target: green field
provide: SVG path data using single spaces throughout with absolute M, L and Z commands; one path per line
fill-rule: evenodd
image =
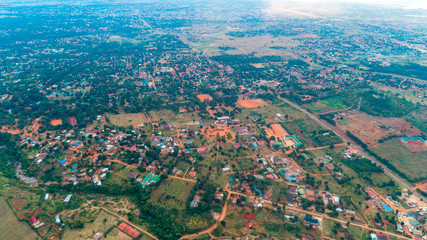
M 313 111 L 311 112 L 322 113 L 327 112 L 335 110 L 335 108 L 329 106 L 320 101 L 316 102 L 315 102 L 303 105 L 303 106 L 309 110 Z
M 418 94 L 424 95 L 425 93 L 425 88 L 423 92 L 422 88 L 418 90 L 418 91 L 413 88 L 412 89 L 404 90 L 393 87 L 387 86 L 376 82 L 374 86 L 376 90 L 381 91 L 387 91 L 389 95 L 390 94 L 394 95 L 396 94 L 400 96 L 405 98 L 406 100 L 414 103 L 418 103 L 422 105 L 427 105 L 427 101 L 423 101 L 423 97 L 417 97 Z
M 408 177 L 413 178 L 423 177 L 427 176 L 427 168 L 419 166 L 425 166 L 427 163 L 427 151 L 417 151 L 416 150 L 417 154 L 412 154 L 411 149 L 407 146 L 403 144 L 400 139 L 395 139 L 389 140 L 385 142 L 374 147 L 374 151 L 381 156 L 387 159 L 397 168 L 404 173 L 408 175 Z
M 332 97 L 324 100 L 322 100 L 322 103 L 328 106 L 338 110 L 341 109 L 349 107 L 350 106 L 345 105 L 342 101 L 339 100 L 339 97 Z
M 38 239 L 37 235 L 31 228 L 27 223 L 19 221 L 14 214 L 13 211 L 6 202 L 4 198 L 0 198 L 0 219 L 1 217 L 0 226 L 0 239 L 15 240 L 27 239 L 29 240 L 34 239 Z
M 194 187 L 195 183 L 181 180 L 177 179 L 170 178 L 162 182 L 162 183 L 152 194 L 152 202 L 167 208 L 185 208 L 185 204 L 190 194 L 193 187 Z
M 107 230 L 109 228 L 117 223 L 116 217 L 103 211 L 101 211 L 95 220 L 91 223 L 86 223 L 83 229 L 66 229 L 64 233 L 63 238 L 64 240 L 85 239 L 91 237 L 93 237 L 94 234 L 98 232 L 103 232 Z

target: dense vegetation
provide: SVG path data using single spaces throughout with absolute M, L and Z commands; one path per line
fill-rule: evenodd
M 387 73 L 391 74 L 395 74 L 404 76 L 408 76 L 415 77 L 420 79 L 427 80 L 427 67 L 417 64 L 413 63 L 403 64 L 392 64 L 389 66 L 380 66 L 382 65 L 371 63 L 373 64 L 367 64 L 367 65 L 370 69 L 370 71 L 375 72 Z
M 15 178 L 15 170 L 16 164 L 21 164 L 23 170 L 29 168 L 29 162 L 27 157 L 20 149 L 16 144 L 16 136 L 14 137 L 10 134 L 0 132 L 0 175 L 2 175 L 11 178 Z
M 345 104 L 349 106 L 354 105 L 356 106 L 359 102 L 360 98 L 362 98 L 360 110 L 370 115 L 376 116 L 387 117 L 402 117 L 408 114 L 416 109 L 416 107 L 413 103 L 409 102 L 404 99 L 394 97 L 384 96 L 384 93 L 379 93 L 372 90 L 352 90 L 350 91 L 345 91 L 337 94 L 340 100 Z
M 369 160 L 365 158 L 361 158 L 363 159 L 347 160 L 343 160 L 342 162 L 347 166 L 354 170 L 356 173 L 367 172 L 377 173 L 381 173 L 384 171 L 380 168 L 382 167 L 377 166 L 374 164 Z

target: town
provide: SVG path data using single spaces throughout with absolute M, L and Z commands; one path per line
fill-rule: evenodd
M 229 9 L 213 7 L 209 3 L 191 2 L 201 6 L 196 12 L 194 5 L 167 1 L 163 3 L 56 5 L 49 6 L 1 5 L 5 17 L 0 18 L 0 109 L 0 200 L 2 215 L 7 221 L 0 223 L 0 239 L 352 239 L 427 239 L 427 141 L 426 68 L 425 41 L 413 28 L 425 33 L 425 25 L 409 26 L 404 31 L 394 22 L 380 21 L 378 26 L 368 22 L 360 23 L 357 17 L 339 21 L 329 18 L 285 18 L 286 25 L 277 22 L 275 13 L 261 14 L 256 4 L 244 7 L 232 2 Z

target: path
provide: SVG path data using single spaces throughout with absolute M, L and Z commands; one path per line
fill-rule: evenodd
M 178 179 L 191 182 L 197 183 L 197 181 L 193 179 L 190 179 L 176 176 L 172 175 L 168 175 L 169 179 L 170 178 Z

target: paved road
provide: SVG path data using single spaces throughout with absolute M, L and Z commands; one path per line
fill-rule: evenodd
M 352 143 L 352 147 L 358 151 L 361 155 L 375 163 L 379 165 L 383 168 L 384 172 L 391 176 L 394 179 L 403 185 L 415 194 L 420 198 L 426 202 L 427 202 L 427 198 L 423 196 L 412 188 L 409 184 L 398 176 L 384 165 L 366 153 L 356 144 L 350 139 L 346 136 L 341 134 L 331 127 L 323 122 L 316 116 L 307 111 L 306 109 L 302 108 L 298 105 L 286 99 L 279 96 L 277 97 L 282 100 L 301 111 L 305 113 L 311 118 L 315 121 L 319 123 L 319 124 L 335 133 L 336 135 L 340 137 L 346 142 L 350 142 Z

